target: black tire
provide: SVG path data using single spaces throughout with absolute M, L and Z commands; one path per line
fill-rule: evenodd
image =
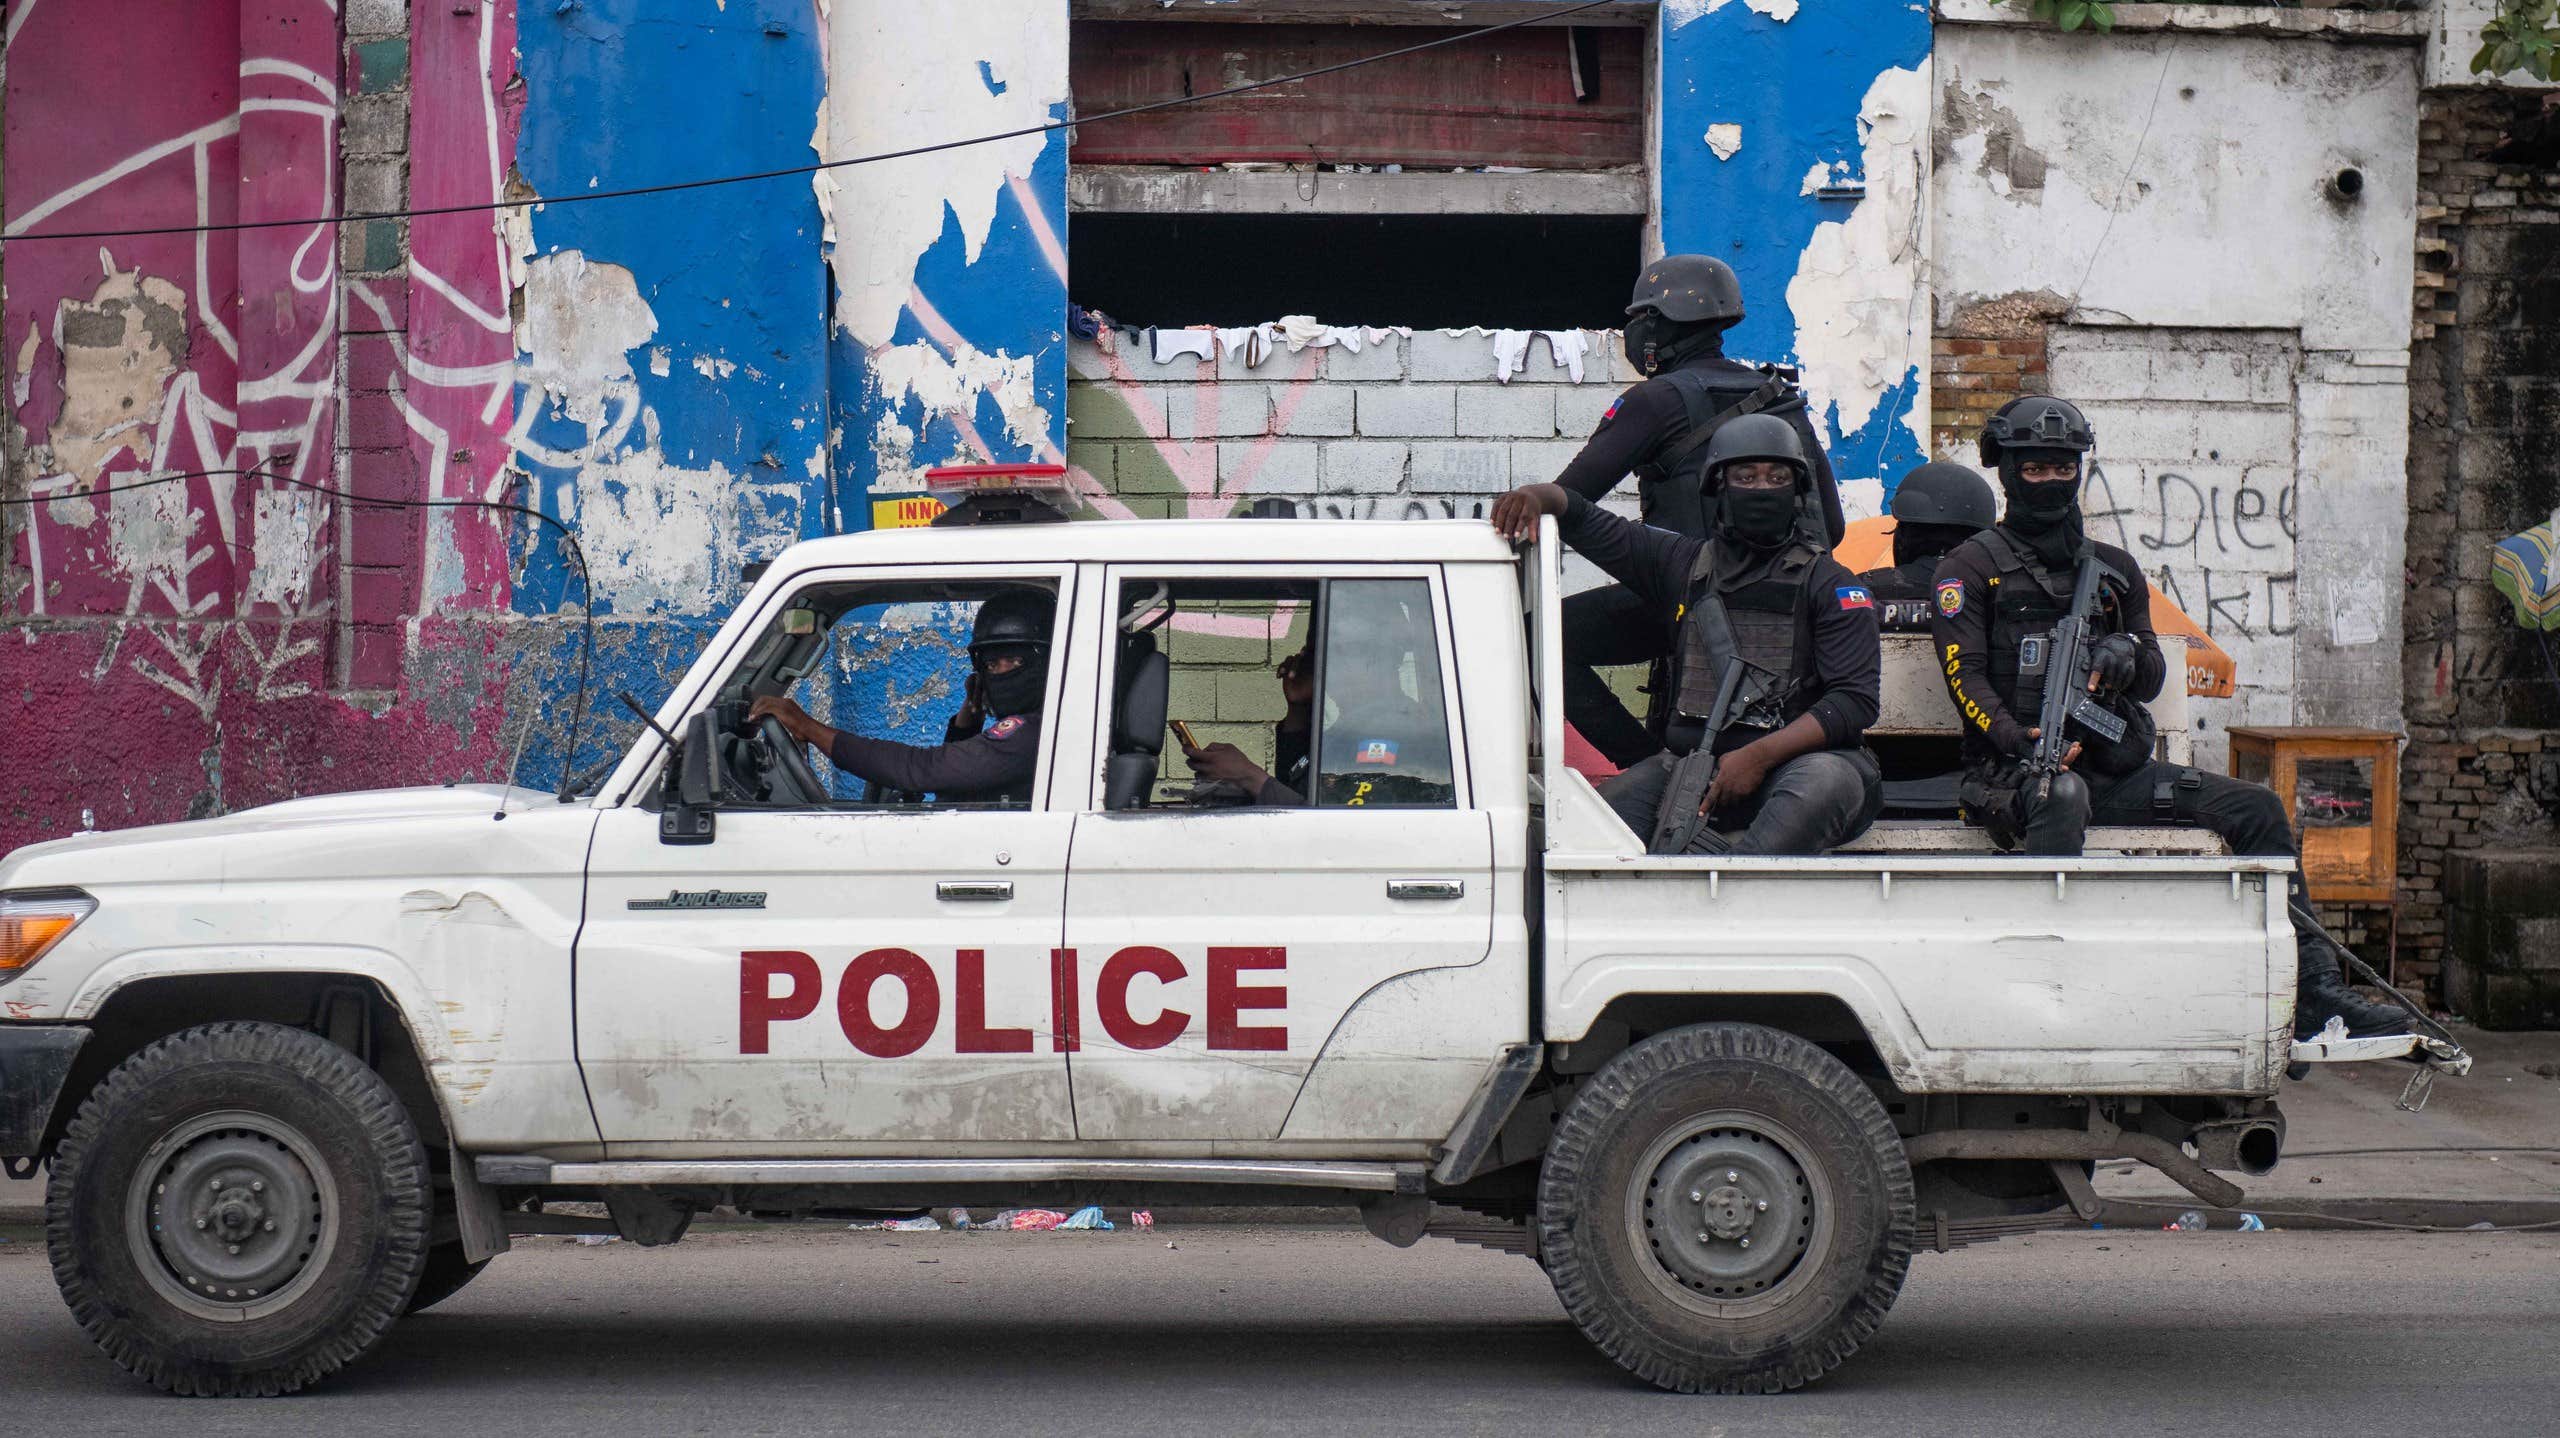
M 410 1117 L 385 1081 L 346 1050 L 301 1029 L 230 1021 L 191 1029 L 151 1044 L 115 1068 L 84 1101 L 56 1152 L 47 1197 L 47 1237 L 53 1273 L 76 1320 L 116 1364 L 166 1392 L 205 1396 L 262 1396 L 292 1392 L 334 1372 L 371 1350 L 408 1306 L 427 1256 L 432 1187 L 426 1156 Z
M 1794 1389 L 1831 1371 L 1874 1332 L 1893 1303 L 1909 1267 L 1915 1227 L 1914 1185 L 1902 1143 L 1877 1097 L 1836 1058 L 1796 1036 L 1756 1025 L 1717 1023 L 1670 1030 L 1628 1049 L 1583 1085 L 1554 1128 L 1541 1171 L 1537 1214 L 1540 1255 L 1568 1314 L 1595 1345 L 1630 1372 L 1665 1389 L 1683 1392 L 1764 1393 Z
M 417 1287 L 407 1303 L 405 1314 L 414 1315 L 433 1307 L 458 1293 L 484 1270 L 492 1260 L 468 1261 L 459 1242 L 435 1245 L 428 1251 Z

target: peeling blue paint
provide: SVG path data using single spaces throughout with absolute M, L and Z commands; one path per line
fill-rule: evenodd
M 1925 8 L 1900 5 L 1847 5 L 1809 0 L 1784 23 L 1733 2 L 1661 33 L 1660 176 L 1662 238 L 1668 251 L 1713 254 L 1732 263 L 1742 283 L 1748 316 L 1728 340 L 1729 352 L 1758 359 L 1793 361 L 1801 357 L 1785 291 L 1818 224 L 1847 219 L 1847 204 L 1800 193 L 1804 177 L 1816 162 L 1846 166 L 1841 175 L 1863 181 L 1863 140 L 1857 120 L 1866 91 L 1884 71 L 1924 64 L 1931 51 L 1931 24 Z M 1899 474 L 1925 457 L 1904 422 L 1928 364 L 1924 340 L 1904 367 L 1904 380 L 1856 432 L 1837 436 L 1832 447 L 1835 465 L 1844 477 Z M 1739 123 L 1742 145 L 1729 159 L 1718 159 L 1703 141 L 1708 126 Z
M 630 352 L 629 423 L 620 435 L 579 422 L 520 383 L 516 397 L 529 444 L 578 461 L 555 464 L 519 451 L 539 504 L 575 525 L 600 575 L 610 574 L 633 541 L 630 519 L 577 511 L 578 470 L 617 463 L 726 471 L 738 544 L 716 555 L 700 590 L 617 605 L 610 587 L 596 601 L 607 623 L 590 700 L 626 688 L 653 701 L 740 596 L 737 567 L 825 529 L 826 280 L 817 207 L 805 176 L 672 193 L 545 207 L 530 215 L 535 256 L 573 252 L 629 271 L 656 321 L 654 335 Z M 825 82 L 817 18 L 807 0 L 739 0 L 689 7 L 679 21 L 645 0 L 586 0 L 574 7 L 525 7 L 517 39 L 527 99 L 517 152 L 522 176 L 538 193 L 565 194 L 805 164 Z M 519 614 L 553 614 L 580 599 L 572 568 L 547 533 L 532 544 L 513 602 Z M 576 626 L 545 626 L 530 660 L 548 704 L 565 705 L 576 670 Z M 715 526 L 705 514 L 674 512 L 661 521 L 712 550 Z M 528 751 L 526 772 L 558 771 L 558 757 Z M 648 508 L 609 479 L 600 488 L 627 507 Z M 617 707 L 589 733 L 623 730 Z M 603 750 L 592 740 L 580 757 L 592 762 Z

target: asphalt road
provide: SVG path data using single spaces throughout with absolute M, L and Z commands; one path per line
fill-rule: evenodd
M 231 1402 L 163 1398 L 126 1378 L 88 1345 L 59 1302 L 37 1242 L 0 1244 L 0 1433 L 375 1434 L 647 1435 L 654 1434 L 1441 1433 L 1711 1435 L 2069 1435 L 2127 1431 L 2375 1433 L 2548 1431 L 2560 1413 L 2560 1234 L 2362 1235 L 2109 1232 L 2044 1235 L 1922 1259 L 1879 1338 L 1827 1381 L 1796 1395 L 1748 1399 L 1677 1398 L 1637 1385 L 1582 1343 L 1530 1262 L 1434 1239 L 1402 1252 L 1344 1230 L 1198 1228 L 1110 1234 L 859 1234 L 809 1230 L 707 1235 L 663 1251 L 529 1239 L 454 1301 L 406 1323 L 360 1367 L 294 1399 Z

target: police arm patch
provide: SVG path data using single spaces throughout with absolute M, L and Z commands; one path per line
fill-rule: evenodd
M 1874 605 L 1870 591 L 1862 585 L 1839 586 L 1835 592 L 1840 610 L 1873 609 Z
M 1024 726 L 1024 719 L 1020 716 L 1009 716 L 1000 720 L 987 731 L 990 738 L 1003 739 L 1019 731 Z
M 1936 587 L 1937 608 L 1942 615 L 1951 618 L 1961 614 L 1964 606 L 1964 586 L 1962 581 L 1950 579 L 1939 583 Z

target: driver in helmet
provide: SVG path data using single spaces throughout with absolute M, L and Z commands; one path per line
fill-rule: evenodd
M 750 711 L 750 721 L 775 717 L 795 741 L 822 749 L 836 766 L 880 788 L 935 795 L 939 802 L 1028 804 L 1036 767 L 1055 601 L 1048 591 L 1024 587 L 1002 590 L 980 604 L 969 643 L 972 666 L 964 702 L 947 726 L 944 744 L 925 746 L 855 735 L 818 722 L 787 696 L 760 696 Z

